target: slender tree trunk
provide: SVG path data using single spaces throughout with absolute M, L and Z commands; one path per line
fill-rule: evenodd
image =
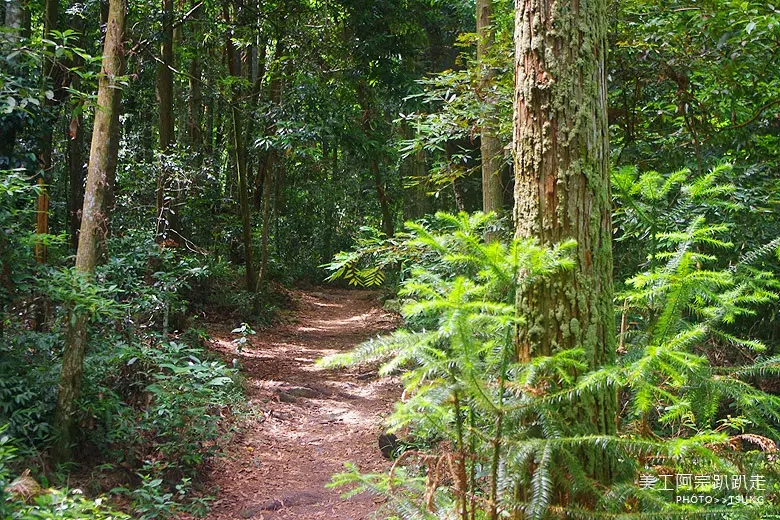
M 384 182 L 382 181 L 378 162 L 378 157 L 383 153 L 381 149 L 372 147 L 368 151 L 370 158 L 370 174 L 375 186 L 382 217 L 382 229 L 386 236 L 390 237 L 394 236 L 394 226 L 393 217 L 386 191 Z M 358 84 L 357 89 L 357 97 L 359 106 L 363 109 L 363 132 L 366 137 L 372 136 L 374 132 L 371 127 L 371 121 L 378 117 L 368 87 L 362 79 Z
M 214 115 L 216 107 L 218 104 L 218 97 L 214 102 L 214 109 L 210 108 L 207 104 L 204 108 L 205 124 L 204 154 L 211 155 L 213 151 L 214 121 Z
M 279 158 L 276 150 L 272 147 L 267 153 L 264 169 L 263 190 L 263 226 L 261 240 L 261 258 L 260 279 L 261 285 L 268 282 L 268 246 L 270 234 L 271 217 L 271 196 L 278 167 Z M 270 79 L 270 103 L 277 108 L 281 105 L 282 79 L 283 65 L 279 58 L 284 56 L 285 50 L 284 43 L 278 35 L 274 59 L 276 63 Z M 270 134 L 276 134 L 276 127 L 273 123 L 266 132 Z
M 428 211 L 428 204 L 425 180 L 427 176 L 428 169 L 427 164 L 427 152 L 424 150 L 419 150 L 416 154 L 412 162 L 412 181 L 416 184 L 408 189 L 412 192 L 411 193 L 409 208 L 406 212 L 406 218 L 412 220 L 417 220 L 425 216 Z
M 610 363 L 615 359 L 615 319 L 613 307 L 609 151 L 606 103 L 606 0 L 589 1 L 565 0 L 552 4 L 542 0 L 515 0 L 515 62 L 516 84 L 514 105 L 515 217 L 516 237 L 536 237 L 543 246 L 571 239 L 577 242 L 575 267 L 568 272 L 518 292 L 517 309 L 527 322 L 517 330 L 518 357 L 523 360 L 576 347 L 584 349 L 590 369 Z M 605 392 L 593 398 L 583 397 L 572 415 L 583 431 L 605 434 L 615 433 L 616 402 L 614 393 Z M 609 479 L 608 462 L 601 455 L 589 454 L 587 464 L 597 478 Z
M 195 48 L 195 54 L 190 64 L 188 73 L 189 77 L 189 96 L 187 110 L 187 134 L 190 147 L 197 152 L 201 152 L 203 147 L 203 131 L 202 127 L 203 115 L 203 98 L 200 79 L 201 79 L 200 44 L 196 41 L 198 34 L 193 30 L 192 39 L 192 44 Z M 192 2 L 194 11 L 192 17 L 193 21 L 196 22 L 200 19 L 200 12 L 202 8 L 193 0 Z
M 200 82 L 201 70 L 200 61 L 197 56 L 192 59 L 188 73 L 190 77 L 189 81 L 190 95 L 188 102 L 187 127 L 187 132 L 189 143 L 193 150 L 200 151 L 203 144 L 203 133 L 202 129 L 203 111 L 203 99 Z
M 254 137 L 255 128 L 254 123 L 255 111 L 258 103 L 265 71 L 265 45 L 260 42 L 258 37 L 257 45 L 253 47 L 250 60 L 250 64 L 248 77 L 252 82 L 252 90 L 247 105 L 247 111 L 249 115 L 246 122 L 247 160 L 247 180 L 248 186 L 253 186 L 256 190 L 258 183 L 258 179 L 261 168 L 259 159 L 256 153 L 250 153 L 255 148 L 251 144 Z M 255 168 L 258 170 L 258 174 L 252 173 Z M 255 195 L 253 202 L 258 199 Z
M 324 264 L 330 262 L 333 254 L 332 249 L 332 237 L 334 227 L 338 225 L 338 221 L 334 218 L 335 204 L 336 197 L 327 197 L 324 217 L 325 229 L 323 233 L 323 245 L 321 261 Z M 338 146 L 336 142 L 330 148 L 325 140 L 323 142 L 323 168 L 325 171 L 326 185 L 332 186 L 333 179 L 337 179 L 338 157 Z M 326 163 L 332 148 L 332 153 L 330 169 Z
M 494 33 L 491 27 L 493 10 L 492 5 L 492 0 L 477 0 L 477 60 L 480 73 L 479 96 L 486 106 L 485 113 L 482 114 L 481 137 L 480 141 L 481 159 L 483 211 L 501 213 L 503 202 L 503 193 L 501 181 L 501 158 L 502 146 L 496 135 L 498 125 L 495 112 L 495 101 L 496 93 L 494 81 L 495 73 L 490 63 L 490 52 L 493 45 Z M 491 235 L 487 239 L 496 238 Z
M 455 177 L 451 184 L 455 200 L 456 208 L 458 212 L 462 212 L 466 211 L 465 198 L 465 193 L 464 193 L 461 179 Z
M 370 165 L 372 177 L 376 188 L 382 216 L 382 229 L 387 237 L 394 237 L 394 222 L 388 199 L 386 193 L 384 184 L 381 178 L 380 171 L 377 160 L 372 157 Z
M 75 110 L 71 115 L 71 119 L 66 132 L 68 163 L 68 182 L 69 186 L 68 209 L 68 223 L 71 247 L 76 251 L 78 244 L 78 236 L 81 220 L 81 210 L 83 205 L 85 173 L 83 152 L 84 140 L 83 117 L 80 110 Z M 71 29 L 82 33 L 79 39 L 79 44 L 83 47 L 84 38 L 83 33 L 83 23 L 81 17 L 75 15 L 70 22 Z M 79 86 L 79 75 L 73 74 L 70 79 L 70 86 L 76 90 Z M 76 55 L 73 60 L 73 65 L 77 67 L 83 65 L 83 60 Z
M 268 151 L 264 168 L 262 220 L 263 224 L 261 240 L 261 256 L 260 279 L 261 284 L 267 283 L 268 279 L 268 249 L 271 218 L 270 220 L 272 202 L 271 197 L 273 186 L 273 178 L 276 160 L 276 152 L 273 148 Z
M 22 35 L 25 16 L 24 7 L 21 0 L 0 0 L 4 1 L 5 7 L 3 19 L 3 25 L 5 29 L 0 35 L 0 37 L 12 44 L 16 44 L 22 39 Z M 14 151 L 16 140 L 16 127 L 12 126 L 0 134 L 0 166 L 10 168 L 14 167 L 12 158 Z
M 75 266 L 77 272 L 89 278 L 93 275 L 98 256 L 98 247 L 104 238 L 104 231 L 108 216 L 104 204 L 109 181 L 115 175 L 109 169 L 117 163 L 110 155 L 117 149 L 111 142 L 116 136 L 115 129 L 118 125 L 121 93 L 121 86 L 116 79 L 123 74 L 125 14 L 126 5 L 125 0 L 110 0 L 108 19 L 90 155 L 86 190 L 82 216 L 79 244 Z M 59 461 L 69 460 L 71 446 L 74 440 L 74 419 L 75 405 L 80 393 L 86 342 L 88 319 L 86 315 L 72 311 L 66 322 L 67 326 L 55 420 L 55 430 L 57 434 L 56 454 Z
M 45 127 L 40 144 L 40 152 L 41 174 L 38 179 L 37 214 L 36 234 L 41 235 L 49 234 L 49 191 L 48 187 L 50 183 L 52 164 L 54 125 L 57 119 L 56 109 L 63 97 L 64 92 L 62 88 L 61 80 L 62 76 L 56 59 L 51 57 L 51 61 L 45 60 L 42 72 L 55 93 L 54 100 L 44 99 L 44 107 L 50 107 L 54 113 L 51 119 Z M 46 39 L 52 39 L 51 31 L 56 28 L 58 20 L 59 1 L 55 0 L 46 0 L 44 4 L 44 17 L 43 34 Z M 47 247 L 41 243 L 37 243 L 35 248 L 37 261 L 43 265 L 47 260 Z
M 250 211 L 251 211 L 248 198 L 247 167 L 247 154 L 244 146 L 241 128 L 242 122 L 238 108 L 233 105 L 232 114 L 233 128 L 235 143 L 241 217 L 242 221 L 243 240 L 244 244 L 246 259 L 246 274 L 247 290 L 252 293 L 256 292 L 257 288 L 257 276 L 254 265 Z
M 162 0 L 163 19 L 162 26 L 161 60 L 157 63 L 156 82 L 156 95 L 159 106 L 158 112 L 159 149 L 165 155 L 170 152 L 175 143 L 173 105 L 173 73 L 172 68 L 174 64 L 173 41 L 173 0 Z M 167 193 L 171 187 L 171 176 L 167 168 L 167 161 L 163 158 L 158 178 L 156 196 L 157 221 L 156 226 L 156 235 L 158 242 L 169 238 L 178 239 L 178 226 L 176 226 L 175 201 L 175 194 Z M 176 235 L 170 237 L 172 231 Z
M 84 173 L 82 148 L 84 140 L 83 121 L 81 114 L 73 114 L 67 135 L 68 140 L 69 186 L 70 190 L 69 203 L 69 222 L 70 240 L 72 248 L 76 250 L 78 246 L 78 238 L 81 220 L 81 213 L 84 197 Z
M 254 263 L 252 241 L 252 232 L 248 194 L 247 171 L 247 153 L 243 139 L 244 127 L 238 105 L 240 98 L 240 91 L 236 91 L 232 104 L 232 122 L 234 142 L 241 217 L 242 221 L 243 242 L 245 251 L 246 277 L 247 290 L 253 294 L 257 289 L 257 276 Z M 232 76 L 237 76 L 236 52 L 229 31 L 226 35 L 226 51 L 229 71 Z M 230 24 L 228 9 L 225 5 L 224 14 L 226 24 Z

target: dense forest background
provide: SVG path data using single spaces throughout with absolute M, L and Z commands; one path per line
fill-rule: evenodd
M 772 518 L 778 496 L 776 442 L 780 433 L 778 275 L 780 264 L 780 9 L 766 2 L 726 0 L 597 2 L 547 13 L 549 39 L 580 43 L 567 68 L 590 71 L 603 67 L 606 84 L 586 82 L 574 102 L 553 88 L 551 102 L 585 106 L 593 118 L 574 121 L 555 158 L 562 190 L 594 189 L 597 197 L 565 211 L 591 232 L 551 235 L 526 220 L 529 193 L 556 191 L 529 183 L 525 170 L 548 160 L 517 153 L 534 140 L 520 105 L 545 94 L 546 75 L 525 99 L 523 61 L 545 44 L 524 39 L 523 16 L 545 2 L 410 0 L 191 1 L 7 0 L 0 4 L 0 411 L 0 512 L 4 518 L 105 518 L 121 516 L 98 497 L 113 490 L 113 506 L 142 519 L 206 513 L 209 501 L 199 479 L 238 420 L 244 399 L 239 365 L 209 353 L 205 320 L 223 319 L 235 325 L 236 348 L 273 323 L 290 303 L 287 288 L 332 283 L 377 288 L 406 321 L 397 333 L 327 362 L 336 365 L 391 359 L 387 374 L 404 369 L 411 401 L 399 406 L 390 427 L 407 433 L 415 450 L 441 454 L 454 476 L 432 484 L 430 458 L 409 466 L 403 476 L 342 474 L 339 481 L 389 495 L 403 518 L 622 518 L 653 512 L 664 518 Z M 641 474 L 698 473 L 762 475 L 762 499 L 718 509 L 670 503 L 635 483 Z M 599 138 L 578 140 L 576 128 L 599 129 L 600 110 L 609 119 Z M 70 479 L 90 485 L 85 496 L 69 492 Z M 604 283 L 605 289 L 592 296 L 578 286 Z M 599 320 L 599 338 L 591 337 L 586 320 Z M 394 478 L 410 483 L 400 499 Z M 583 240 L 606 233 L 590 251 Z M 593 189 L 601 167 L 608 180 Z M 593 257 L 601 272 L 583 270 Z M 536 280 L 559 280 L 536 290 Z

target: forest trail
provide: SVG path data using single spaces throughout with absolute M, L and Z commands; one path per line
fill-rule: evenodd
M 254 415 L 245 421 L 243 432 L 234 438 L 226 457 L 216 461 L 207 483 L 218 486 L 219 490 L 208 518 L 213 520 L 244 519 L 308 519 L 359 520 L 367 518 L 378 508 L 373 496 L 359 495 L 347 501 L 339 496 L 346 489 L 325 489 L 334 474 L 343 470 L 345 461 L 354 463 L 363 471 L 387 471 L 390 463 L 382 458 L 378 445 L 383 416 L 390 412 L 402 389 L 397 379 L 377 379 L 375 372 L 367 373 L 365 369 L 327 370 L 315 366 L 316 360 L 326 355 L 347 350 L 369 338 L 392 330 L 397 324 L 394 316 L 383 310 L 374 292 L 325 288 L 294 293 L 295 305 L 294 317 L 252 336 L 240 354 L 235 353 L 233 326 L 227 323 L 209 325 L 209 333 L 213 339 L 213 348 L 228 358 L 237 357 L 246 380 L 247 398 Z

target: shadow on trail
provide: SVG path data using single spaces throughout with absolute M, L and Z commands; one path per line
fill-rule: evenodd
M 370 292 L 328 288 L 296 294 L 296 310 L 294 320 L 251 335 L 241 354 L 234 353 L 232 323 L 219 323 L 208 326 L 215 351 L 238 359 L 246 380 L 249 404 L 256 413 L 256 418 L 245 422 L 243 433 L 234 438 L 227 457 L 216 463 L 208 482 L 220 489 L 209 518 L 215 520 L 243 518 L 270 519 L 365 519 L 378 508 L 372 497 L 359 495 L 349 500 L 340 499 L 341 490 L 325 489 L 333 474 L 343 470 L 344 463 L 353 462 L 364 471 L 386 471 L 390 465 L 381 457 L 377 444 L 383 416 L 390 412 L 401 391 L 398 380 L 367 377 L 360 369 L 334 370 L 315 367 L 316 360 L 326 355 L 350 349 L 364 340 L 392 331 L 397 324 L 395 317 L 382 309 L 375 294 Z

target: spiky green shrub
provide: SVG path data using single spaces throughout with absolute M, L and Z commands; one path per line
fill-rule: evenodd
M 714 337 L 760 352 L 762 344 L 730 337 L 719 325 L 775 296 L 749 285 L 734 284 L 733 270 L 706 270 L 707 256 L 694 251 L 697 244 L 718 245 L 718 227 L 708 227 L 699 221 L 684 232 L 663 237 L 676 248 L 658 254 L 666 263 L 633 278 L 622 298 L 631 309 L 632 323 L 624 332 L 619 363 L 587 373 L 581 350 L 573 349 L 519 363 L 515 355 L 514 330 L 523 317 L 516 314 L 513 297 L 517 289 L 570 266 L 570 242 L 547 250 L 527 241 L 485 243 L 482 237 L 489 217 L 439 214 L 427 224 L 407 224 L 407 233 L 393 249 L 404 252 L 409 274 L 399 290 L 408 327 L 362 344 L 352 352 L 326 358 L 322 364 L 333 366 L 383 360 L 380 374 L 402 372 L 405 394 L 387 424 L 408 438 L 426 439 L 427 448 L 410 444 L 387 475 L 362 475 L 355 466 L 335 478 L 335 485 L 353 485 L 353 492 L 370 491 L 390 497 L 388 512 L 404 518 L 703 518 L 766 518 L 778 493 L 772 437 L 780 421 L 778 397 L 762 391 L 756 378 L 777 373 L 780 359 L 762 359 L 729 368 L 716 368 L 701 350 Z M 696 474 L 761 478 L 761 490 L 753 490 L 755 502 L 740 500 L 715 486 L 667 491 L 647 483 Z M 616 436 L 584 435 L 572 411 L 609 392 L 617 392 L 621 407 Z M 611 474 L 593 478 L 593 463 L 603 457 L 613 462 Z M 693 490 L 712 496 L 711 504 L 689 503 Z

